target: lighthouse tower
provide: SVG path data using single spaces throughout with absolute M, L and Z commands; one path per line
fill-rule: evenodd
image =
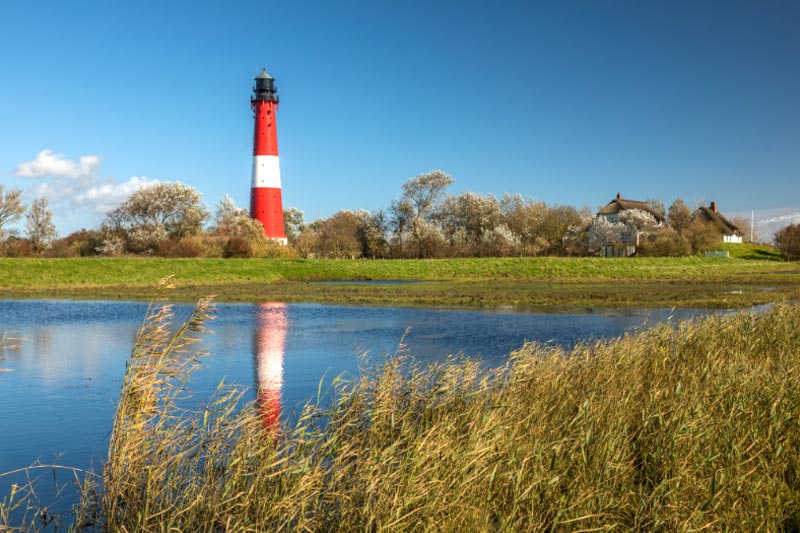
M 276 115 L 279 100 L 273 78 L 264 70 L 256 77 L 251 104 L 255 118 L 250 213 L 252 218 L 259 220 L 263 225 L 266 238 L 286 244 L 287 240 L 285 233 L 282 204 L 280 171 L 278 153 Z

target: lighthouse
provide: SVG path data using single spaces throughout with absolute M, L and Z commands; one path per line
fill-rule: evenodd
M 276 94 L 278 89 L 274 84 L 274 79 L 265 69 L 256 77 L 250 104 L 255 118 L 253 149 L 253 160 L 250 211 L 251 217 L 261 222 L 264 228 L 265 237 L 287 245 L 284 224 L 282 202 L 280 170 L 278 152 L 276 116 L 279 100 Z

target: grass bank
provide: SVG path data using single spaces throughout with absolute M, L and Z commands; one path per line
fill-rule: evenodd
M 168 334 L 169 311 L 154 310 L 139 334 L 123 385 L 100 487 L 88 477 L 77 513 L 78 524 L 106 531 L 605 531 L 798 531 L 800 518 L 800 305 L 781 303 L 761 314 L 743 313 L 666 325 L 614 340 L 579 346 L 569 353 L 553 347 L 530 345 L 513 354 L 505 367 L 486 372 L 473 360 L 455 360 L 421 369 L 408 357 L 394 356 L 356 381 L 339 380 L 330 407 L 309 405 L 294 426 L 272 426 L 270 413 L 260 413 L 258 406 L 237 410 L 239 393 L 224 387 L 204 411 L 189 414 L 177 407 L 181 381 L 197 363 L 192 332 L 201 329 L 210 309 L 204 302 L 178 334 Z
M 616 260 L 589 258 L 505 258 L 410 260 L 194 259 L 125 258 L 37 259 L 0 259 L 0 297 L 149 299 L 154 281 L 169 275 L 175 276 L 173 298 L 192 301 L 205 294 L 216 294 L 221 301 L 309 301 L 385 305 L 485 307 L 505 305 L 535 309 L 636 306 L 733 307 L 765 303 L 800 291 L 800 265 L 774 260 L 777 256 L 752 247 L 736 249 L 741 256 L 728 259 L 706 258 L 635 258 Z M 362 285 L 328 281 L 400 280 L 420 282 L 401 285 Z

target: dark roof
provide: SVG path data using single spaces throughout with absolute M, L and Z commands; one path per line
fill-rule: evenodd
M 620 198 L 615 198 L 600 210 L 598 213 L 602 215 L 609 214 L 615 214 L 625 210 L 636 209 L 644 211 L 650 214 L 659 222 L 664 222 L 665 218 L 661 214 L 656 211 L 646 202 L 631 200 Z
M 733 235 L 739 233 L 739 228 L 720 213 L 711 207 L 700 207 L 692 214 L 692 219 L 698 219 L 707 222 L 712 222 L 726 235 Z
M 266 68 L 263 68 L 262 72 L 254 79 L 275 79 L 267 73 Z

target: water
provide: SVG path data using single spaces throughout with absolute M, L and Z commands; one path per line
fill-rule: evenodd
M 387 354 L 395 353 L 401 340 L 413 356 L 423 362 L 443 360 L 449 353 L 481 357 L 488 364 L 498 364 L 526 341 L 553 342 L 568 346 L 583 340 L 615 336 L 645 324 L 697 315 L 704 311 L 635 310 L 580 314 L 552 314 L 355 307 L 302 304 L 265 303 L 259 304 L 220 305 L 210 326 L 214 333 L 204 336 L 203 344 L 212 354 L 190 383 L 199 407 L 222 379 L 249 387 L 249 399 L 258 396 L 274 416 L 289 416 L 297 406 L 315 396 L 323 375 L 356 374 L 363 358 L 378 362 Z M 0 474 L 39 462 L 86 468 L 97 464 L 105 455 L 116 400 L 135 335 L 147 310 L 147 304 L 130 302 L 0 301 L 0 331 L 24 339 L 19 349 L 0 350 Z M 0 476 L 0 498 L 9 493 L 11 483 L 25 480 L 17 476 Z M 191 306 L 177 306 L 176 321 L 188 316 Z M 50 489 L 43 488 L 42 499 L 46 502 Z

